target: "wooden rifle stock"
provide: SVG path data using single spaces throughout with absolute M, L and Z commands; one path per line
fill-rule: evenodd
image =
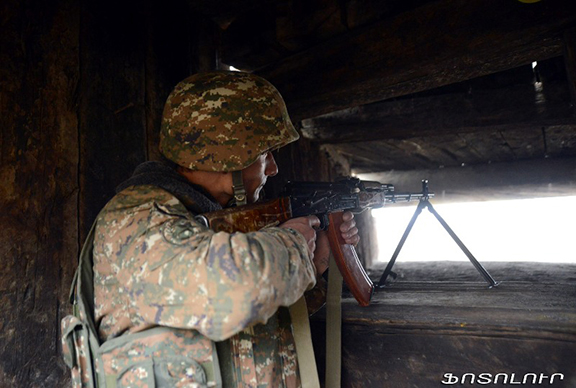
M 290 199 L 286 197 L 282 197 L 270 201 L 237 207 L 228 208 L 218 211 L 206 213 L 199 216 L 200 220 L 213 230 L 217 232 L 223 231 L 228 233 L 239 232 L 245 233 L 259 230 L 267 227 L 276 226 L 292 218 Z M 358 302 L 362 306 L 368 306 L 374 289 L 373 284 L 364 270 L 359 260 L 354 247 L 345 243 L 341 236 L 340 227 L 343 222 L 342 211 L 329 213 L 329 221 L 328 234 L 331 251 L 346 284 Z
M 206 223 L 209 228 L 217 232 L 223 231 L 228 233 L 239 232 L 245 233 L 259 230 L 268 227 L 277 226 L 293 217 L 289 198 L 284 197 L 265 202 L 228 208 L 221 210 L 202 214 L 199 218 L 204 218 Z

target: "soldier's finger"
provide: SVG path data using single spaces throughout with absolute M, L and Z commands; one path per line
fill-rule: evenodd
M 314 242 L 315 242 L 316 238 L 316 232 L 306 221 L 305 225 L 303 222 L 301 232 L 304 236 L 308 244 L 309 245 Z
M 309 243 L 310 252 L 313 254 L 316 248 L 316 245 L 315 240 L 314 240 Z
M 345 242 L 348 244 L 353 245 L 357 245 L 360 240 L 360 236 L 359 235 L 355 235 L 355 236 L 345 239 Z
M 358 228 L 354 227 L 352 228 L 346 232 L 342 233 L 342 237 L 345 239 L 350 238 L 358 234 L 359 231 Z
M 352 220 L 354 218 L 354 214 L 352 212 L 348 211 L 347 211 L 343 213 L 342 217 L 344 222 L 346 222 Z
M 313 229 L 311 229 L 310 238 L 309 236 L 308 243 L 309 245 L 313 243 L 315 247 L 315 244 L 317 236 L 316 231 Z
M 350 221 L 344 222 L 340 225 L 340 228 L 341 232 L 347 232 L 351 229 L 356 226 L 356 224 L 355 220 L 351 219 Z
M 313 215 L 311 215 L 307 217 L 309 221 L 309 225 L 312 227 L 315 227 L 320 226 L 320 221 L 318 217 Z

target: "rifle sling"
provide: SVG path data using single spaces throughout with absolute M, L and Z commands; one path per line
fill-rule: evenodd
M 326 326 L 326 373 L 325 377 L 326 387 L 333 388 L 340 388 L 341 384 L 341 298 L 343 277 L 339 270 L 332 254 L 330 254 L 328 281 Z
M 307 306 L 304 295 L 298 301 L 289 308 L 293 329 L 293 333 L 298 359 L 298 363 L 302 388 L 320 388 L 320 386 L 313 347 Z

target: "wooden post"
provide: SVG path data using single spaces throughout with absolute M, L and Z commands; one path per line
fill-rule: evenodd
M 566 68 L 570 91 L 572 99 L 572 104 L 573 112 L 576 113 L 576 28 L 572 28 L 565 31 L 564 36 L 564 56 Z
M 79 192 L 78 171 L 79 167 L 77 99 L 79 76 L 79 4 L 70 0 L 53 0 L 26 4 L 16 1 L 3 2 L 0 41 L 0 105 L 2 112 L 0 116 L 0 296 L 0 387 L 64 387 L 69 379 L 69 373 L 59 353 L 59 321 L 69 310 L 66 301 L 78 253 L 78 206 Z

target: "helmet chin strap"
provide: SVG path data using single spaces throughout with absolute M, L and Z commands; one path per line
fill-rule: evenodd
M 235 202 L 237 206 L 243 205 L 247 204 L 247 197 L 245 188 L 243 182 L 242 171 L 232 171 L 233 187 L 233 193 Z

